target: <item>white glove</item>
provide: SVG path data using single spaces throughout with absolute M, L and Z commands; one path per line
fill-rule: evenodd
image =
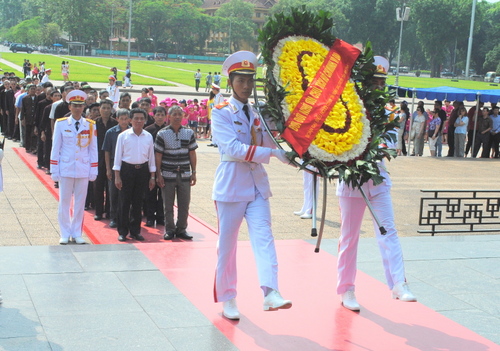
M 51 175 L 51 179 L 55 182 L 59 182 L 60 180 L 60 176 L 56 174 L 52 173 Z
M 89 181 L 93 182 L 94 181 L 96 180 L 97 176 L 98 175 L 92 175 L 89 177 Z
M 272 149 L 271 151 L 271 155 L 277 158 L 282 162 L 286 164 L 290 164 L 291 162 L 291 161 L 286 155 L 286 151 L 281 149 Z
M 0 165 L 1 165 L 2 160 L 4 156 L 4 150 L 2 149 L 0 149 Z

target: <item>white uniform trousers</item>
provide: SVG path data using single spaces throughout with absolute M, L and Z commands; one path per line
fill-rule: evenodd
M 311 173 L 306 171 L 302 171 L 303 175 L 303 187 L 304 199 L 302 207 L 300 211 L 302 213 L 312 214 L 313 205 L 314 191 L 314 177 L 316 176 Z M 317 178 L 316 187 L 316 200 L 318 199 L 320 178 Z
M 82 231 L 85 201 L 87 194 L 89 178 L 77 178 L 61 177 L 59 183 L 59 196 L 58 219 L 62 238 L 73 238 L 82 236 Z M 73 215 L 71 215 L 71 203 L 73 199 Z
M 254 201 L 248 202 L 229 202 L 215 201 L 219 226 L 219 238 L 217 244 L 218 260 L 217 264 L 214 291 L 215 302 L 224 302 L 236 297 L 237 274 L 236 261 L 237 244 L 238 234 L 243 218 L 245 218 L 248 226 L 250 240 L 257 266 L 260 285 L 265 293 L 265 287 L 278 290 L 278 281 L 277 277 L 278 267 L 276 251 L 271 228 L 271 219 L 269 199 L 264 199 L 258 192 Z
M 341 217 L 341 235 L 339 239 L 338 250 L 338 270 L 337 293 L 342 294 L 350 290 L 354 290 L 354 285 L 357 267 L 357 250 L 361 225 L 366 206 L 365 200 L 361 197 L 343 197 L 339 197 Z M 391 196 L 389 191 L 372 196 L 368 196 L 373 208 L 379 219 L 382 225 L 387 231 L 386 235 L 381 235 L 378 227 L 375 221 L 373 221 L 377 240 L 381 254 L 387 283 L 391 290 L 396 283 L 405 281 L 403 258 L 401 247 L 394 222 L 394 216 Z

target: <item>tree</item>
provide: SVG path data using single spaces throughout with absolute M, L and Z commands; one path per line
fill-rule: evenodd
M 168 40 L 167 34 L 168 24 L 167 20 L 171 14 L 170 11 L 170 2 L 159 0 L 144 0 L 136 4 L 134 10 L 132 34 L 137 40 L 140 47 L 145 48 L 151 47 L 156 52 L 160 43 Z
M 348 27 L 348 21 L 342 10 L 342 5 L 343 1 L 335 0 L 312 0 L 304 4 L 304 1 L 300 0 L 280 0 L 270 9 L 269 14 L 272 15 L 284 12 L 289 13 L 291 8 L 299 7 L 305 5 L 308 10 L 313 11 L 319 11 L 321 10 L 329 12 L 334 20 L 335 26 L 335 35 L 341 38 L 345 38 Z
M 390 52 L 392 57 L 398 42 L 400 22 L 396 21 L 396 8 L 401 6 L 401 2 L 397 0 L 348 0 L 343 3 L 341 8 L 344 14 L 349 21 L 349 25 L 344 38 L 351 43 L 371 41 L 373 49 L 378 55 L 387 56 Z
M 454 45 L 460 51 L 466 50 L 467 44 L 466 35 L 463 34 L 468 32 L 468 26 L 470 22 L 471 2 L 467 0 L 441 0 L 439 11 L 436 11 L 436 5 L 434 0 L 415 0 L 412 6 L 414 10 L 414 16 L 417 18 L 426 18 L 426 21 L 418 21 L 416 30 L 421 45 L 430 63 L 431 73 L 431 77 L 439 77 L 442 65 L 445 61 L 446 57 L 450 58 L 449 54 L 454 50 Z
M 34 16 L 25 16 L 23 10 L 22 1 L 14 0 L 0 0 L 0 26 L 3 28 L 10 28 L 18 24 L 25 19 L 28 19 Z
M 40 34 L 41 36 L 41 44 L 46 46 L 50 46 L 59 41 L 59 39 L 61 35 L 61 31 L 59 25 L 55 23 L 47 23 L 43 28 Z
M 20 23 L 13 27 L 11 27 L 7 33 L 7 38 L 11 41 L 28 44 L 41 44 L 41 36 L 42 26 L 40 17 L 34 17 L 34 18 L 20 22 Z
M 168 20 L 169 28 L 169 32 L 171 36 L 171 41 L 175 44 L 176 54 L 192 52 L 193 48 L 200 45 L 203 47 L 205 41 L 208 37 L 207 27 L 204 31 L 201 27 L 201 24 L 208 24 L 207 16 L 202 14 L 201 9 L 194 6 L 191 3 L 185 2 L 178 4 L 173 4 Z
M 486 58 L 484 64 L 484 70 L 485 72 L 489 71 L 493 71 L 500 72 L 500 44 L 498 44 L 492 49 L 487 53 Z
M 229 2 L 224 4 L 215 12 L 216 20 L 215 30 L 220 32 L 228 34 L 228 40 L 230 40 L 230 49 L 228 41 L 228 47 L 230 52 L 241 50 L 240 49 L 244 42 L 255 49 L 253 51 L 257 51 L 256 42 L 257 44 L 256 35 L 256 26 L 253 22 L 252 19 L 254 12 L 254 5 L 250 3 L 239 0 L 232 0 Z

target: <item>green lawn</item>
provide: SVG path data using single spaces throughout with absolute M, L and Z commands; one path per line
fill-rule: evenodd
M 204 78 L 208 72 L 222 71 L 222 64 L 208 64 L 187 62 L 163 61 L 151 61 L 134 59 L 131 63 L 133 84 L 146 86 L 150 85 L 171 86 L 173 85 L 160 80 L 139 77 L 137 73 L 170 81 L 194 87 L 194 73 L 199 67 Z M 121 70 L 125 70 L 126 59 L 98 57 L 70 57 L 70 80 L 106 83 L 111 73 L 109 69 L 114 66 Z M 442 86 L 446 86 L 478 90 L 495 89 L 499 87 L 491 86 L 490 83 L 462 80 L 455 82 L 448 78 L 428 78 L 400 75 L 399 80 L 399 86 L 410 88 L 426 88 Z M 61 62 L 66 59 L 58 56 L 43 54 L 9 53 L 2 53 L 0 57 L 21 66 L 24 58 L 28 58 L 31 62 L 46 61 L 45 68 L 52 68 L 52 80 L 63 80 L 60 71 Z M 390 75 L 387 80 L 387 84 L 394 84 L 395 76 Z M 123 72 L 118 72 L 118 80 L 123 79 Z M 226 87 L 226 79 L 223 78 L 221 85 Z M 98 64 L 106 67 L 97 67 L 91 64 Z M 5 70 L 10 71 L 8 67 L 1 67 Z M 201 86 L 205 86 L 203 77 Z
M 478 81 L 458 80 L 458 82 L 454 82 L 449 78 L 429 78 L 410 76 L 405 76 L 401 75 L 399 78 L 399 86 L 409 88 L 429 88 L 433 87 L 446 86 L 458 88 L 478 90 L 494 89 L 498 89 L 498 86 L 491 86 L 490 83 L 482 82 Z M 394 84 L 395 76 L 390 75 L 387 80 L 387 84 Z

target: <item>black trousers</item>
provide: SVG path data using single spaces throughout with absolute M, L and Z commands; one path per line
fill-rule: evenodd
M 110 181 L 108 178 L 109 199 L 110 207 L 108 215 L 108 218 L 117 222 L 117 214 L 119 195 L 119 191 L 116 187 L 115 182 L 115 175 L 113 170 L 112 174 L 112 178 Z
M 45 144 L 41 139 L 41 134 L 39 130 L 37 137 L 37 162 L 38 166 L 46 167 L 45 166 L 46 163 L 44 158 L 45 156 Z
M 493 149 L 493 158 L 500 158 L 499 150 L 500 140 L 500 133 L 498 133 L 494 135 L 492 134 L 490 134 L 490 145 L 489 150 L 492 149 Z
M 122 189 L 119 191 L 117 217 L 117 227 L 119 235 L 125 236 L 129 234 L 133 236 L 140 234 L 141 226 L 141 214 L 142 204 L 148 187 L 150 175 L 149 168 L 147 163 L 137 166 L 122 162 L 120 174 L 122 182 Z
M 102 213 L 107 213 L 109 219 L 109 211 L 110 205 L 108 184 L 108 180 L 106 174 L 106 167 L 101 165 L 98 169 L 98 174 L 96 179 L 94 182 L 94 193 L 95 211 L 95 215 L 100 216 L 104 215 Z
M 52 146 L 52 133 L 51 131 L 46 133 L 46 140 L 44 143 L 44 155 L 43 160 L 44 158 L 44 164 L 42 165 L 48 169 L 50 169 L 50 157 Z
M 478 132 L 476 133 L 475 144 L 472 152 L 472 156 L 475 158 L 477 155 L 482 145 L 482 149 L 481 158 L 489 158 L 490 148 L 490 133 L 488 132 L 484 134 Z
M 449 125 L 447 134 L 448 136 L 448 141 L 447 139 L 448 147 L 448 157 L 454 157 L 454 148 L 455 150 L 454 141 L 455 127 L 451 125 Z
M 164 221 L 164 215 L 163 202 L 162 193 L 161 189 L 156 185 L 155 188 L 147 193 L 146 200 L 147 204 L 146 209 L 146 216 L 148 221 Z
M 468 154 L 472 146 L 474 133 L 474 130 L 470 129 L 472 130 L 468 130 L 467 135 L 467 141 L 465 151 L 465 155 L 469 155 Z

